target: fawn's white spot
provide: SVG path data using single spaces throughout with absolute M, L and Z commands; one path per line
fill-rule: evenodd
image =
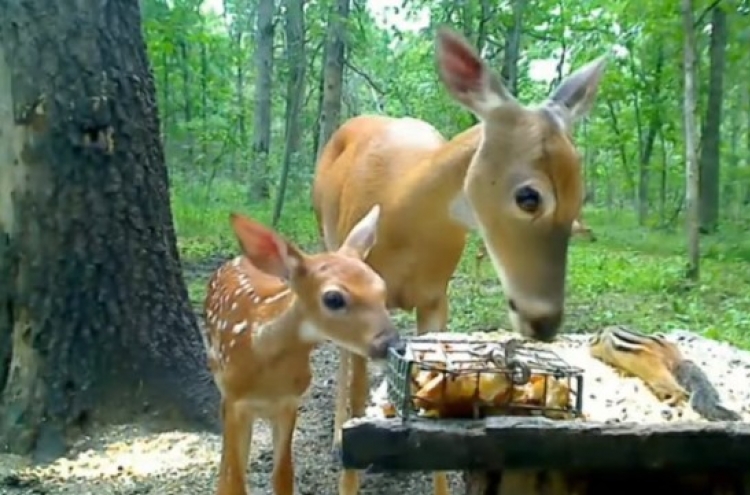
M 299 329 L 299 336 L 302 341 L 310 343 L 320 343 L 325 341 L 326 337 L 324 333 L 314 324 L 308 321 L 303 321 Z
M 243 332 L 247 327 L 248 325 L 247 321 L 243 321 L 239 323 L 234 325 L 232 329 L 232 333 L 235 334 L 239 334 Z
M 287 288 L 283 290 L 274 295 L 269 297 L 264 300 L 264 303 L 271 303 L 276 301 L 286 296 L 290 293 L 290 290 L 291 289 Z

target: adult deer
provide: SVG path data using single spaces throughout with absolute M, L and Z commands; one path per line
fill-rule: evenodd
M 577 236 L 590 242 L 596 242 L 596 236 L 592 229 L 584 223 L 583 219 L 579 216 L 576 220 L 573 221 L 571 233 L 573 237 Z M 487 256 L 487 249 L 484 243 L 480 243 L 475 256 L 475 266 L 474 270 L 477 277 L 480 273 L 480 266 Z
M 222 450 L 217 495 L 246 495 L 246 468 L 249 455 L 254 421 L 260 418 L 269 420 L 272 425 L 274 455 L 273 484 L 275 495 L 294 495 L 292 444 L 298 406 L 311 381 L 310 353 L 318 343 L 328 339 L 358 356 L 384 359 L 389 348 L 399 342 L 399 337 L 386 308 L 386 287 L 384 281 L 372 268 L 362 261 L 374 244 L 380 209 L 376 204 L 355 224 L 338 250 L 312 255 L 306 254 L 271 230 L 248 218 L 232 213 L 231 223 L 245 254 L 223 264 L 211 277 L 205 302 L 206 328 L 205 339 L 209 366 L 222 396 L 221 413 L 223 424 Z
M 326 246 L 332 250 L 341 243 L 357 220 L 373 203 L 382 205 L 382 218 L 378 227 L 378 242 L 366 260 L 386 281 L 389 307 L 416 311 L 417 333 L 445 330 L 448 315 L 447 286 L 462 254 L 469 229 L 476 228 L 484 239 L 508 300 L 508 307 L 514 328 L 533 339 L 552 340 L 562 323 L 567 252 L 572 223 L 581 211 L 583 185 L 580 160 L 571 138 L 571 126 L 591 108 L 605 64 L 603 56 L 569 75 L 543 104 L 528 108 L 517 101 L 463 37 L 445 27 L 437 32 L 437 65 L 440 79 L 452 98 L 479 117 L 481 123 L 447 141 L 432 125 L 418 119 L 360 115 L 345 122 L 328 141 L 318 161 L 312 196 L 315 213 Z M 334 445 L 338 444 L 348 401 L 351 417 L 363 416 L 369 387 L 365 360 L 343 352 L 339 368 Z M 340 480 L 340 494 L 347 495 L 358 492 L 358 473 L 344 470 Z M 445 474 L 435 473 L 435 493 L 448 493 Z

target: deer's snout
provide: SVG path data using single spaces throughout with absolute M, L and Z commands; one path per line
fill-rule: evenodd
M 390 325 L 375 336 L 370 346 L 370 358 L 374 360 L 382 360 L 387 358 L 390 349 L 400 350 L 405 347 L 405 343 L 401 338 L 394 326 Z
M 508 304 L 513 324 L 516 330 L 523 335 L 531 339 L 544 342 L 550 342 L 555 338 L 562 326 L 564 315 L 562 307 L 546 308 L 524 308 L 511 299 Z
M 561 326 L 563 318 L 563 314 L 562 311 L 557 311 L 547 315 L 535 317 L 529 319 L 529 326 L 531 330 L 531 337 L 539 341 L 548 342 L 553 340 L 557 334 Z

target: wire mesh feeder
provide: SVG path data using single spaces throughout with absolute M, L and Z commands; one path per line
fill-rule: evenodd
M 501 342 L 483 340 L 414 338 L 410 340 L 404 351 L 391 350 L 386 374 L 389 401 L 395 408 L 397 414 L 406 420 L 416 417 L 447 418 L 480 418 L 492 415 L 542 415 L 557 419 L 581 417 L 582 411 L 583 383 L 583 370 L 569 365 L 551 350 L 532 347 L 517 339 Z

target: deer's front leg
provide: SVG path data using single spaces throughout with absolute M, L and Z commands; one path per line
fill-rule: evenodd
M 296 426 L 297 412 L 297 403 L 283 407 L 274 419 L 273 426 L 273 438 L 274 454 L 273 479 L 274 495 L 294 495 L 294 475 L 293 452 L 292 446 L 293 442 L 293 437 Z
M 351 417 L 355 418 L 364 416 L 369 393 L 369 377 L 367 371 L 367 362 L 365 358 L 361 356 L 350 354 L 351 370 L 351 378 L 349 384 L 348 397 L 351 408 Z M 339 484 L 339 495 L 356 495 L 358 492 L 360 479 L 359 474 L 356 470 L 343 470 L 340 475 Z
M 250 449 L 254 419 L 252 412 L 240 401 L 226 399 L 222 399 L 222 417 L 223 421 L 222 448 L 217 495 L 248 495 L 246 484 L 246 470 Z
M 339 366 L 337 376 L 337 389 L 335 403 L 334 432 L 333 446 L 333 452 L 337 457 L 341 442 L 341 431 L 343 424 L 348 417 L 348 398 L 349 394 L 348 390 L 349 382 L 350 358 L 350 353 L 343 349 L 339 349 Z
M 351 354 L 350 359 L 351 373 L 349 387 L 350 417 L 355 418 L 364 416 L 369 395 L 369 379 L 367 367 L 367 359 L 361 356 Z
M 419 336 L 430 332 L 442 332 L 446 331 L 448 316 L 448 297 L 445 295 L 429 303 L 417 308 L 417 332 Z M 433 472 L 433 495 L 450 495 L 450 491 L 446 472 Z
M 417 331 L 417 335 L 421 335 L 433 332 L 443 332 L 447 331 L 447 325 L 449 313 L 447 294 L 443 295 L 417 307 L 416 309 Z

